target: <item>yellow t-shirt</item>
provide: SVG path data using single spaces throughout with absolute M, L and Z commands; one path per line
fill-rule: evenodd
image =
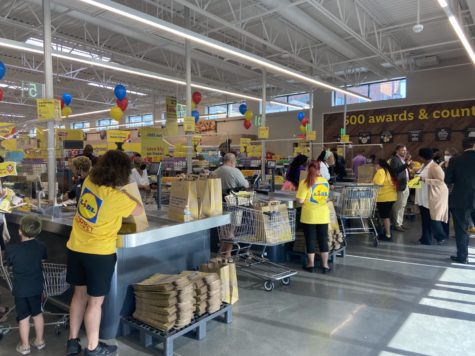
M 379 190 L 377 198 L 377 202 L 389 202 L 397 200 L 397 194 L 396 187 L 390 175 L 385 170 L 381 168 L 382 169 L 378 169 L 373 178 L 373 183 L 379 186 L 381 186 Z
M 108 255 L 116 252 L 116 248 L 117 236 L 122 224 L 122 218 L 130 215 L 136 207 L 137 203 L 122 192 L 116 189 L 110 187 L 94 185 L 88 177 L 84 182 L 78 204 L 78 208 L 74 218 L 72 230 L 67 246 L 70 250 L 83 253 L 102 255 Z
M 330 223 L 330 211 L 327 202 L 329 196 L 330 188 L 328 181 L 322 177 L 317 177 L 317 178 L 311 188 L 308 188 L 304 180 L 300 181 L 296 196 L 299 199 L 305 199 L 302 209 L 300 222 L 307 224 L 326 224 Z

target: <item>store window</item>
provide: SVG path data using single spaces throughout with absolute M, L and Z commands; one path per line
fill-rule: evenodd
M 153 115 L 151 114 L 144 114 L 140 115 L 131 115 L 126 118 L 126 128 L 140 127 L 147 126 L 152 126 L 153 124 Z
M 380 82 L 368 83 L 359 86 L 347 87 L 347 89 L 362 95 L 370 97 L 374 101 L 394 100 L 406 98 L 406 88 L 407 82 L 405 78 L 401 78 L 392 80 Z M 332 101 L 332 106 L 337 106 L 344 105 L 345 99 L 343 94 L 339 92 L 333 92 Z M 346 97 L 347 104 L 352 104 L 365 102 L 364 100 L 350 96 Z
M 96 126 L 97 128 L 114 129 L 118 129 L 119 127 L 119 122 L 115 120 L 108 118 L 104 118 L 106 119 L 100 119 L 96 121 Z
M 208 107 L 207 113 L 208 115 L 207 119 L 217 119 L 222 118 L 227 116 L 227 112 L 228 108 L 227 104 L 221 104 L 217 105 L 209 106 Z
M 72 123 L 72 129 L 86 129 L 90 128 L 90 122 L 86 121 L 81 121 L 83 122 L 76 122 Z
M 241 102 L 237 102 L 239 103 L 229 103 L 228 105 L 228 109 L 227 113 L 228 117 L 231 117 L 242 116 L 242 115 L 239 110 L 239 106 L 243 103 Z
M 266 114 L 291 111 L 306 109 L 310 108 L 310 93 L 296 93 L 292 94 L 274 97 L 270 99 L 266 106 Z M 285 104 L 286 105 L 281 105 L 277 103 Z

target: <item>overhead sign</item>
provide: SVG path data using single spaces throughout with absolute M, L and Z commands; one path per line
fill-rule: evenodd
M 195 132 L 195 118 L 191 116 L 185 116 L 184 119 L 184 132 L 187 133 Z
M 43 84 L 31 82 L 26 82 L 22 81 L 21 84 L 22 97 L 26 96 L 33 99 L 37 99 L 43 97 Z
M 164 136 L 164 131 L 160 128 L 149 127 L 147 128 L 140 128 L 139 135 L 141 139 L 141 150 L 142 154 L 148 161 L 153 162 L 159 162 L 164 155 L 168 155 L 169 151 L 169 145 L 163 140 Z
M 260 126 L 258 129 L 258 138 L 261 139 L 268 139 L 269 137 L 269 127 L 265 126 Z
M 61 117 L 61 102 L 56 99 L 37 99 L 37 114 L 38 120 L 42 121 L 47 120 L 59 120 Z
M 177 104 L 176 97 L 168 96 L 166 98 L 166 123 L 167 135 L 170 136 L 176 136 L 178 133 L 177 110 Z

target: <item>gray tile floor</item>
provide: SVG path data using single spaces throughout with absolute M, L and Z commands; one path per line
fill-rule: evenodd
M 369 355 L 475 355 L 475 265 L 462 265 L 449 263 L 448 257 L 454 250 L 453 238 L 447 246 L 420 246 L 413 243 L 419 236 L 419 223 L 413 223 L 412 229 L 405 233 L 395 233 L 395 243 L 382 243 L 378 249 L 371 247 L 366 237 L 350 237 L 346 258 L 338 260 L 334 270 L 330 275 L 312 274 L 303 271 L 293 279 L 290 286 L 279 286 L 271 293 L 263 291 L 261 283 L 243 274 L 239 276 L 240 300 L 234 307 L 234 322 L 229 325 L 218 322 L 209 323 L 207 337 L 201 341 L 183 337 L 175 342 L 175 355 L 191 356 L 276 355 Z M 32 355 L 63 355 L 67 331 L 57 338 L 50 327 L 47 332 L 47 348 L 41 352 L 33 350 Z M 138 355 L 161 354 L 138 346 L 133 338 L 121 338 L 113 341 L 119 345 L 120 355 Z M 0 355 L 14 355 L 18 336 L 17 331 L 13 331 L 0 342 Z M 2 302 L 8 300 L 6 290 L 1 290 Z M 475 263 L 475 249 L 471 257 Z

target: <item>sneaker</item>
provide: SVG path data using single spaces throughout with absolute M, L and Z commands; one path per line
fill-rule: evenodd
M 19 343 L 16 348 L 16 351 L 22 355 L 27 355 L 31 353 L 31 350 L 30 345 L 25 346 L 20 343 Z
M 80 339 L 78 338 L 74 339 L 69 339 L 67 342 L 67 355 L 77 355 L 81 353 L 82 349 L 80 343 Z
M 39 342 L 35 339 L 31 339 L 30 342 L 30 344 L 36 348 L 37 350 L 41 350 L 45 348 L 46 346 L 44 340 Z
M 85 356 L 90 355 L 88 356 L 105 355 L 110 355 L 114 354 L 117 350 L 117 346 L 113 345 L 108 345 L 102 342 L 99 342 L 98 346 L 93 350 L 89 350 L 87 347 L 84 351 Z

